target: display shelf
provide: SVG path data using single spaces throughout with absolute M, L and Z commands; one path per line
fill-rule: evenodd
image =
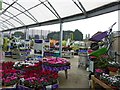
M 5 57 L 12 57 L 12 52 L 10 50 L 9 52 L 5 52 Z
M 13 49 L 12 52 L 12 58 L 15 59 L 19 59 L 20 58 L 20 54 L 19 49 Z
M 95 83 L 99 84 L 101 86 L 107 90 L 115 90 L 113 88 L 106 84 L 102 81 L 97 78 L 93 75 L 91 77 L 92 81 L 92 85 L 91 86 L 92 90 L 95 90 Z
M 12 86 L 2 86 L 2 88 L 0 88 L 0 90 L 16 90 L 16 88 Z
M 62 51 L 62 57 L 67 58 L 73 58 L 74 56 L 74 51 Z
M 56 57 L 60 57 L 60 55 L 59 51 L 44 51 L 44 57 L 50 57 L 51 56 Z

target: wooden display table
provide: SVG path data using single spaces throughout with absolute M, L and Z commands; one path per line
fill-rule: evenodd
M 68 76 L 67 74 L 68 74 L 67 70 L 70 69 L 70 63 L 67 59 L 63 58 L 57 58 L 53 57 L 51 58 L 47 58 L 43 59 L 43 63 L 42 66 L 44 70 L 48 70 L 57 72 L 61 71 L 65 71 L 65 76 L 67 80 Z
M 94 75 L 91 76 L 92 82 L 92 87 L 91 85 L 92 90 L 95 90 L 95 83 L 99 84 L 101 86 L 107 90 L 115 90 L 113 89 L 108 85 L 103 82 L 95 77 Z

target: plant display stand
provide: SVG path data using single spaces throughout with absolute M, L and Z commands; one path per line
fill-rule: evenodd
M 111 87 L 100 80 L 93 75 L 91 76 L 92 82 L 92 87 L 91 85 L 92 90 L 95 90 L 95 84 L 98 84 L 107 90 L 115 90 L 111 88 Z
M 20 59 L 20 53 L 19 49 L 13 49 L 12 52 L 12 58 L 15 59 Z
M 74 51 L 62 51 L 62 57 L 67 58 L 73 58 L 74 56 Z
M 47 90 L 47 89 L 51 90 L 59 88 L 58 87 L 58 83 L 59 85 L 57 78 L 58 80 L 58 73 L 53 71 L 47 70 L 43 70 L 42 66 L 42 62 L 40 61 L 35 61 L 31 60 L 33 61 L 25 61 L 9 62 L 3 62 L 2 65 L 2 71 L 1 69 L 0 73 L 2 73 L 3 77 L 1 78 L 2 82 L 2 90 Z
M 50 49 L 50 41 L 48 40 L 44 40 L 44 51 L 49 51 Z
M 43 69 L 57 72 L 61 71 L 65 71 L 65 76 L 67 80 L 68 76 L 67 73 L 68 75 L 67 70 L 70 69 L 70 62 L 67 60 L 63 58 L 49 58 L 47 59 L 43 59 Z
M 60 55 L 59 51 L 45 51 L 44 53 L 44 57 L 60 57 Z

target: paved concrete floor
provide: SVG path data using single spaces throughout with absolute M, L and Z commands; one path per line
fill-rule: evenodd
M 80 57 L 77 56 L 73 56 L 75 57 L 67 60 L 70 60 L 71 65 L 71 69 L 68 70 L 68 79 L 65 78 L 65 72 L 64 71 L 60 71 L 59 74 L 59 79 L 58 77 L 59 84 L 59 88 L 74 88 L 72 89 L 79 88 L 77 89 L 82 88 L 89 88 L 88 82 L 88 78 L 89 72 L 88 72 L 84 69 L 80 67 L 79 69 L 78 66 L 78 58 Z M 15 59 L 7 58 L 6 57 L 4 61 L 18 61 Z
M 71 63 L 71 69 L 68 70 L 68 79 L 65 78 L 65 76 L 64 71 L 60 71 L 59 74 L 59 82 L 60 88 L 89 88 L 88 82 L 88 78 L 89 72 L 88 73 L 85 69 L 81 68 L 78 68 L 78 56 L 74 56 L 74 58 L 69 59 Z

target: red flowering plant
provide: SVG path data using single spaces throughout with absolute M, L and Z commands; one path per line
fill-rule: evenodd
M 108 67 L 109 71 L 114 72 L 115 72 L 120 68 L 120 64 L 118 62 L 112 61 L 110 63 L 109 61 Z
M 32 70 L 30 71 L 26 71 L 24 74 L 24 79 L 23 84 L 28 87 L 31 88 L 41 88 L 42 87 L 50 84 L 51 85 L 55 83 L 57 83 L 58 74 L 56 72 L 48 71 L 33 70 Z
M 16 70 L 11 70 L 13 69 L 10 70 L 9 68 L 8 70 L 4 70 L 2 73 L 2 85 L 4 86 L 8 86 L 16 84 L 18 81 L 18 75 Z
M 41 86 L 41 81 L 40 83 L 39 78 L 33 77 L 29 77 L 25 79 L 24 80 L 23 82 L 24 86 L 31 88 L 40 88 Z
M 0 70 L 0 82 L 2 85 L 2 72 L 4 71 Z
M 13 68 L 14 62 L 10 62 L 12 61 L 8 62 L 2 62 L 2 68 L 1 73 L 2 85 L 4 86 L 8 86 L 16 84 L 18 81 L 18 74 L 19 72 Z
M 46 77 L 49 82 L 49 84 L 53 84 L 57 82 L 56 81 L 58 77 L 58 73 L 53 71 L 48 70 L 44 70 L 40 73 L 42 73 L 42 77 Z
M 11 69 L 13 69 L 14 62 L 10 61 L 6 62 L 2 62 L 2 70 Z

